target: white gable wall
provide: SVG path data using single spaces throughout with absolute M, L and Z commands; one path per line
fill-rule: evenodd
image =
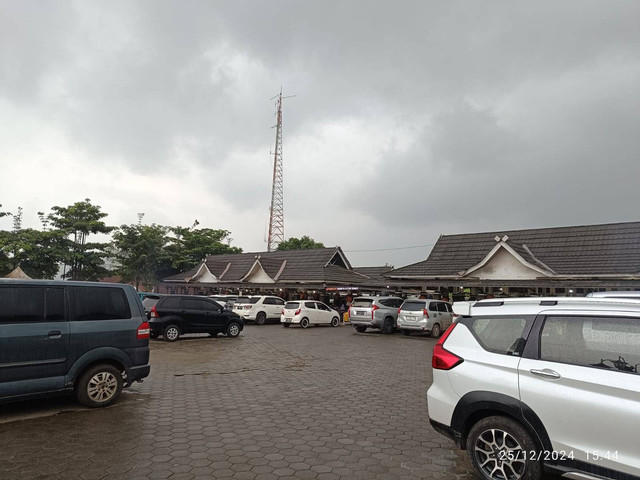
M 190 282 L 211 283 L 217 283 L 218 279 L 211 273 L 207 267 L 203 264 L 196 274 L 191 278 Z
M 243 280 L 244 282 L 251 283 L 275 283 L 275 280 L 270 277 L 264 270 L 260 263 L 256 262 L 252 270 Z
M 500 248 L 498 252 L 491 258 L 487 264 L 472 273 L 472 276 L 480 279 L 495 280 L 528 280 L 535 279 L 544 275 L 524 265 L 516 258 L 504 248 Z

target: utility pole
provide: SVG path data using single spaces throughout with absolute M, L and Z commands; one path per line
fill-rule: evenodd
M 272 192 L 270 210 L 270 215 L 267 245 L 267 251 L 271 252 L 277 249 L 278 245 L 285 240 L 284 233 L 283 191 L 283 166 L 282 143 L 282 100 L 285 98 L 290 98 L 294 96 L 283 97 L 281 88 L 281 92 L 270 100 L 277 99 L 277 116 L 275 150 L 274 155 L 272 185 Z

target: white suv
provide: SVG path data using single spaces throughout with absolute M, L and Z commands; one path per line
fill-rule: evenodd
M 430 421 L 435 430 L 452 438 L 460 448 L 467 449 L 472 464 L 482 478 L 496 480 L 538 479 L 548 470 L 570 478 L 640 479 L 640 301 L 598 298 L 524 298 L 515 299 L 485 300 L 464 306 L 466 311 L 455 311 L 463 316 L 447 330 L 435 346 L 433 353 L 433 383 L 427 394 Z
M 246 321 L 254 321 L 258 325 L 262 325 L 268 320 L 275 320 L 280 321 L 282 309 L 285 304 L 284 300 L 279 297 L 273 296 L 253 296 L 248 299 L 248 301 L 240 303 L 237 302 L 233 304 L 233 312 L 238 314 Z

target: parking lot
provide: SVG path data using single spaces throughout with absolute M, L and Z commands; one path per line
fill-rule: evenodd
M 456 450 L 452 442 L 433 431 L 428 422 L 425 393 L 431 381 L 431 354 L 435 339 L 374 333 L 356 334 L 350 326 L 282 329 L 279 325 L 248 326 L 238 338 L 188 336 L 175 343 L 151 340 L 151 375 L 141 384 L 134 384 L 112 408 L 92 410 L 79 406 L 72 397 L 38 400 L 0 406 L 0 479 L 113 478 L 139 479 L 169 478 L 173 479 L 220 478 L 251 479 L 323 479 L 474 478 L 465 453 Z

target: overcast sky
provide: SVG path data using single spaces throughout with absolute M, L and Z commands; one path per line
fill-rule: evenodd
M 637 0 L 435 1 L 278 1 L 48 1 L 0 0 L 0 203 L 6 211 L 24 207 L 24 226 L 39 228 L 37 212 L 89 198 L 107 212 L 110 225 L 137 223 L 137 212 L 145 212 L 144 223 L 189 226 L 197 219 L 201 227 L 230 229 L 233 244 L 247 251 L 265 251 L 275 138 L 275 103 L 270 99 L 280 91 L 296 97 L 284 101 L 283 130 L 285 237 L 308 235 L 328 246 L 341 245 L 354 266 L 393 264 L 397 267 L 425 259 L 440 234 L 637 221 L 640 201 L 640 4 Z M 2 218 L 0 229 L 11 229 L 11 218 Z

